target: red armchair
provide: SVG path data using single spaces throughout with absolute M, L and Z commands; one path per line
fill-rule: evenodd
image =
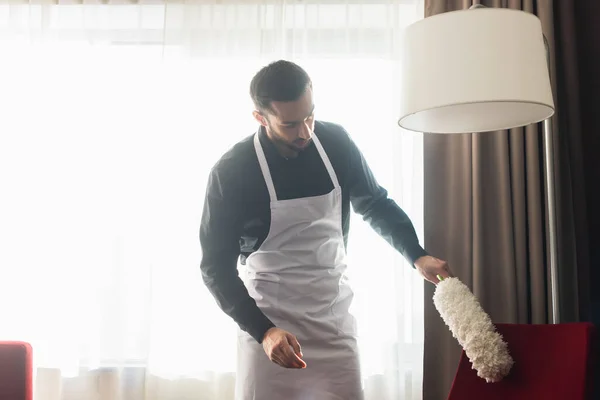
M 32 362 L 32 348 L 28 343 L 0 341 L 0 399 L 5 400 L 32 400 L 32 375 L 33 371 Z
M 592 343 L 594 330 L 593 325 L 586 323 L 572 323 L 574 324 L 536 325 L 496 324 L 497 330 L 505 339 L 515 363 L 511 372 L 503 381 L 489 384 L 477 376 L 476 371 L 471 368 L 471 363 L 463 352 L 448 400 L 522 400 L 540 399 L 549 400 L 589 400 L 591 395 L 592 373 Z

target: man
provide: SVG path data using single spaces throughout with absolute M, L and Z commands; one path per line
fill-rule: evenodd
M 339 125 L 315 120 L 311 80 L 302 68 L 291 62 L 277 61 L 261 69 L 252 80 L 250 92 L 256 108 L 253 114 L 260 126 L 257 133 L 238 143 L 219 160 L 210 173 L 200 233 L 203 256 L 201 266 L 204 281 L 222 309 L 239 324 L 236 398 L 242 400 L 297 400 L 362 399 L 362 393 L 354 317 L 349 312 L 353 294 L 345 274 L 345 258 L 351 205 L 374 229 L 406 258 L 429 282 L 438 283 L 437 275 L 451 276 L 447 262 L 429 256 L 419 244 L 413 225 L 407 216 L 377 183 L 364 158 L 345 130 Z M 236 268 L 239 256 L 244 266 L 240 277 Z

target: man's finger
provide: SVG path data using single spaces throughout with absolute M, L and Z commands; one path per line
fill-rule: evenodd
M 437 284 L 439 280 L 438 281 L 434 274 L 431 274 L 424 271 L 419 271 L 419 272 L 423 279 L 434 284 Z
M 306 362 L 302 359 L 302 357 L 297 354 L 294 354 L 296 362 L 299 368 L 306 368 L 307 366 Z
M 289 333 L 286 337 L 289 346 L 293 349 L 294 353 L 292 353 L 292 358 L 294 359 L 295 365 L 299 368 L 306 368 L 306 363 L 302 359 L 303 355 L 300 344 L 295 336 Z
M 297 339 L 297 338 L 290 334 L 289 336 L 288 334 L 288 340 L 294 351 L 299 358 L 303 357 L 303 354 L 301 350 L 301 347 Z
M 438 277 L 433 273 L 426 273 L 424 274 L 423 274 L 425 279 L 431 282 L 432 283 L 437 284 L 439 281 Z
M 284 347 L 283 352 L 286 359 L 290 368 L 303 368 L 304 366 L 304 362 L 292 351 L 292 347 L 288 344 L 288 345 Z
M 275 350 L 272 354 L 271 359 L 272 362 L 281 366 L 282 367 L 286 367 L 284 362 L 281 359 L 276 353 Z
M 274 348 L 272 354 L 272 360 L 281 366 L 285 368 L 291 368 L 292 366 L 288 356 L 285 352 L 285 347 L 290 347 L 286 344 L 282 343 Z
M 286 341 L 280 349 L 284 360 L 286 361 L 286 365 L 291 368 L 304 368 L 305 364 L 292 350 L 289 343 Z
M 440 269 L 439 267 L 439 272 L 436 274 L 435 274 L 437 278 L 437 274 L 438 275 L 445 279 L 445 278 L 449 278 L 452 277 L 452 273 L 447 263 L 443 263 L 443 264 Z

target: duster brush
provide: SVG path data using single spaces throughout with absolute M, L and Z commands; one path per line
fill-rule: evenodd
M 458 278 L 448 278 L 444 279 L 439 276 L 440 282 L 436 287 L 433 298 L 434 304 L 444 321 L 465 352 L 472 364 L 472 368 L 476 370 L 479 377 L 485 379 L 488 383 L 501 381 L 510 371 L 514 363 L 508 351 L 507 345 L 495 328 L 489 316 L 482 308 L 479 302 L 467 286 L 462 283 Z

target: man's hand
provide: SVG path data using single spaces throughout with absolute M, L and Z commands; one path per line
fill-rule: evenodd
M 416 260 L 414 265 L 419 272 L 427 281 L 431 282 L 436 285 L 440 282 L 436 275 L 439 275 L 444 278 L 453 277 L 452 273 L 446 261 L 441 260 L 431 256 L 423 256 Z
M 262 342 L 265 352 L 271 361 L 285 368 L 306 368 L 306 364 L 301 357 L 303 356 L 300 345 L 295 336 L 288 332 L 278 328 L 274 327 L 268 330 L 265 334 Z

